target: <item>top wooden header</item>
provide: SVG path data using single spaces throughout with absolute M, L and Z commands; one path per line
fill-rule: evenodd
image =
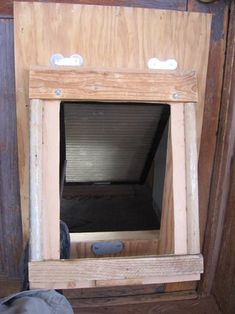
M 29 87 L 29 99 L 50 99 L 73 100 L 116 101 L 171 102 L 198 102 L 197 82 L 195 72 L 163 71 L 142 71 L 101 69 L 74 68 L 68 67 L 35 67 L 30 70 Z

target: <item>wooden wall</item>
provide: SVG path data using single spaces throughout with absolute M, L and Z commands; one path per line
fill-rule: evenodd
M 18 287 L 19 267 L 19 263 L 22 247 L 21 219 L 20 212 L 19 184 L 18 177 L 17 151 L 16 132 L 16 119 L 14 73 L 13 26 L 12 19 L 0 19 L 0 297 L 4 289 L 8 289 L 10 284 L 10 290 Z
M 148 1 L 142 0 L 88 0 L 60 1 L 56 2 L 84 3 L 135 6 L 182 10 L 209 12 L 213 13 L 211 40 L 204 115 L 201 144 L 199 159 L 199 185 L 200 205 L 201 237 L 205 262 L 205 274 L 201 282 L 199 290 L 201 294 L 209 294 L 213 292 L 219 305 L 228 313 L 234 313 L 234 290 L 233 286 L 234 278 L 235 251 L 234 246 L 233 232 L 235 228 L 234 207 L 234 187 L 235 173 L 233 145 L 228 149 L 228 143 L 232 143 L 232 135 L 231 128 L 234 117 L 234 101 L 230 100 L 229 105 L 224 93 L 221 103 L 222 88 L 229 16 L 230 0 L 219 0 L 209 4 L 203 4 L 196 0 L 154 0 Z M 1 61 L 0 81 L 5 77 L 4 85 L 8 87 L 8 95 L 5 89 L 1 89 L 0 108 L 0 143 L 0 157 L 3 161 L 0 174 L 0 190 L 1 224 L 3 221 L 2 217 L 6 217 L 4 222 L 5 226 L 0 235 L 0 248 L 2 253 L 5 239 L 15 234 L 13 245 L 8 245 L 6 256 L 15 265 L 9 266 L 16 278 L 17 274 L 16 267 L 19 256 L 19 250 L 21 241 L 19 209 L 19 191 L 17 171 L 16 138 L 15 129 L 16 125 L 13 82 L 13 65 L 9 58 L 13 52 L 12 15 L 12 0 L 8 0 L 0 2 L 0 40 L 4 40 L 4 45 L 1 44 L 1 57 L 3 49 L 8 57 Z M 230 46 L 235 47 L 230 30 L 230 43 L 227 52 L 230 59 L 233 52 L 228 53 Z M 2 68 L 6 62 L 8 70 L 11 74 L 6 75 Z M 149 292 L 147 288 L 140 291 L 132 294 L 145 294 Z M 10 206 L 3 197 L 7 193 L 11 201 Z M 0 260 L 1 271 L 6 265 L 6 260 Z M 234 8 L 230 16 L 230 24 L 234 19 Z M 225 199 L 221 200 L 218 195 L 226 195 Z M 231 96 L 225 84 L 223 89 Z M 9 228 L 10 232 L 6 229 L 7 224 L 15 227 Z M 156 286 L 150 294 L 158 292 Z M 221 189 L 221 184 L 225 184 L 225 188 Z M 206 241 L 203 240 L 206 229 Z M 0 285 L 3 280 L 0 273 Z M 9 158 L 2 159 L 3 154 Z M 11 101 L 7 102 L 10 93 Z
M 214 178 L 213 182 L 212 195 L 214 195 L 212 205 L 217 213 L 214 227 L 211 226 L 212 230 L 207 232 L 208 238 L 205 243 L 209 242 L 210 254 L 208 260 L 212 265 L 214 259 L 216 260 L 219 255 L 218 265 L 209 266 L 207 285 L 212 286 L 212 291 L 216 298 L 217 302 L 224 313 L 235 313 L 235 243 L 234 239 L 235 231 L 235 1 L 231 8 L 228 38 L 227 53 L 224 84 L 223 89 L 223 98 L 218 131 L 218 143 L 216 152 Z M 208 241 L 215 233 L 217 235 L 214 240 Z M 221 237 L 221 244 L 218 240 L 218 233 Z

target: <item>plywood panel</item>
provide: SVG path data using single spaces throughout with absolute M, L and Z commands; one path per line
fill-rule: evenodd
M 16 2 L 15 7 L 15 47 L 16 69 L 17 107 L 18 131 L 18 139 L 21 193 L 21 200 L 23 215 L 24 234 L 26 237 L 28 226 L 27 220 L 28 204 L 28 131 L 27 125 L 28 117 L 28 93 L 27 89 L 28 79 L 28 70 L 30 65 L 40 65 L 48 66 L 50 57 L 54 53 L 59 52 L 66 56 L 79 52 L 84 58 L 84 67 L 98 67 L 138 69 L 145 70 L 149 58 L 155 56 L 161 59 L 175 58 L 178 62 L 179 70 L 194 70 L 198 73 L 199 96 L 199 104 L 197 110 L 197 134 L 199 143 L 201 131 L 202 117 L 204 106 L 204 99 L 210 29 L 211 16 L 207 14 L 152 10 L 148 9 L 115 7 L 60 4 L 24 3 Z
M 122 251 L 118 253 L 107 256 L 117 256 L 115 257 L 124 256 L 151 255 L 154 255 L 158 252 L 159 230 L 149 230 L 145 231 L 126 231 L 116 232 L 76 233 L 70 233 L 71 245 L 71 251 L 70 258 L 90 258 L 95 256 L 91 249 L 92 243 L 111 241 L 122 241 L 124 246 Z

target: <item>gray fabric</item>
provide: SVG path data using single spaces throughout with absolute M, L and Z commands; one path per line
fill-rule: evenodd
M 24 291 L 10 296 L 0 300 L 0 313 L 3 314 L 72 314 L 74 313 L 71 306 L 65 297 L 54 290 L 31 290 L 29 291 Z

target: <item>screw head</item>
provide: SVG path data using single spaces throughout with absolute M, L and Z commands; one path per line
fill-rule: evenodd
M 175 99 L 180 99 L 180 95 L 177 93 L 173 93 L 172 97 Z
M 62 91 L 60 89 L 56 89 L 55 92 L 56 97 L 57 96 L 61 96 L 62 95 Z

